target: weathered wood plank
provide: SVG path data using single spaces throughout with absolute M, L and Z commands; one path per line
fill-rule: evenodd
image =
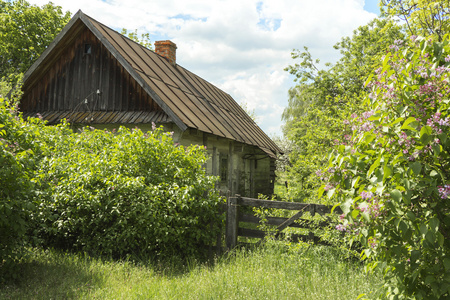
M 289 227 L 298 228 L 322 228 L 330 225 L 329 221 L 314 222 L 310 220 L 300 219 L 300 223 L 295 222 L 289 225 Z M 240 214 L 239 217 L 239 222 L 243 222 L 255 224 L 260 224 L 262 219 L 258 217 L 253 215 L 245 214 Z M 267 217 L 266 220 L 268 220 L 264 223 L 267 225 L 279 226 L 289 218 L 277 217 Z
M 280 201 L 266 200 L 241 197 L 238 202 L 238 205 L 254 207 L 258 207 L 271 208 L 280 209 L 297 210 L 301 210 L 310 205 L 311 204 L 292 202 L 286 202 Z
M 298 234 L 294 234 L 290 236 L 290 238 L 293 242 L 297 242 L 301 241 L 306 242 L 312 242 L 315 244 L 328 244 L 326 243 L 320 242 L 320 238 L 314 235 L 315 234 L 304 235 Z
M 227 224 L 226 241 L 226 245 L 228 250 L 234 249 L 237 243 L 238 229 L 238 210 L 237 199 L 239 198 L 233 198 L 229 197 L 227 203 Z
M 253 238 L 264 238 L 266 234 L 265 232 L 260 230 L 254 229 L 242 228 L 238 228 L 238 236 L 248 237 Z
M 259 224 L 261 223 L 261 218 L 258 217 L 253 215 L 244 214 L 240 214 L 239 217 L 239 221 L 248 223 Z M 267 222 L 266 220 L 265 224 L 270 225 L 278 226 L 287 220 L 289 218 L 277 217 L 267 217 Z M 302 228 L 302 226 L 296 223 L 292 223 L 289 227 Z
M 314 235 L 315 234 L 311 233 L 307 235 L 297 234 L 290 234 L 289 239 L 293 242 L 297 242 L 301 241 L 306 242 L 312 242 L 315 244 L 320 244 L 327 245 L 329 244 L 325 242 L 321 242 L 319 237 Z M 264 231 L 252 229 L 244 228 L 238 228 L 238 235 L 244 237 L 255 238 L 259 238 L 261 239 L 263 238 L 267 235 Z M 285 238 L 285 235 L 282 231 L 278 237 L 281 238 Z
M 241 197 L 238 204 L 242 206 L 259 207 L 280 209 L 295 210 L 301 210 L 306 207 L 310 207 L 308 211 L 318 213 L 322 215 L 325 214 L 330 213 L 332 208 L 331 206 L 316 204 L 312 204 L 296 202 L 289 202 L 269 200 L 257 199 L 249 198 L 245 197 Z M 334 209 L 334 213 L 343 213 L 339 206 Z
M 278 234 L 280 232 L 289 226 L 294 223 L 294 221 L 298 219 L 303 215 L 304 211 L 302 210 L 301 210 L 281 224 L 277 227 Z

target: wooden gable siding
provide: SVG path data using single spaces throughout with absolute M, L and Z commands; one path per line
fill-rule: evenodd
M 115 58 L 92 33 L 86 26 L 79 34 L 79 38 L 75 39 L 64 48 L 51 66 L 33 86 L 26 88 L 19 108 L 24 112 L 37 112 L 44 113 L 50 111 L 68 111 L 72 112 L 81 111 L 161 111 L 161 109 L 134 79 L 124 69 Z M 91 54 L 84 53 L 86 45 L 91 45 Z

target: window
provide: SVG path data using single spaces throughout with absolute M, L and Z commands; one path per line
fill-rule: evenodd
M 85 44 L 84 47 L 84 54 L 91 54 L 92 52 L 92 45 L 90 44 Z
M 228 178 L 228 158 L 226 157 L 222 157 L 220 160 L 220 176 L 221 182 L 226 182 Z

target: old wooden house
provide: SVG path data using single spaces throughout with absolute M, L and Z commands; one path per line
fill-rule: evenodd
M 75 15 L 24 76 L 23 95 L 19 106 L 25 117 L 40 115 L 52 125 L 66 119 L 75 126 L 89 125 L 98 128 L 116 128 L 120 126 L 138 127 L 145 131 L 150 130 L 153 122 L 174 133 L 174 141 L 183 145 L 196 144 L 205 145 L 210 156 L 206 168 L 209 173 L 220 176 L 219 188 L 223 193 L 255 196 L 259 193 L 272 194 L 275 180 L 275 162 L 277 153 L 281 152 L 277 146 L 255 123 L 230 95 L 176 63 L 176 45 L 170 41 L 156 41 L 154 52 L 136 43 L 79 11 Z

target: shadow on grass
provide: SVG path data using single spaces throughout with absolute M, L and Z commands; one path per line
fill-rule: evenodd
M 78 256 L 71 254 L 61 253 L 53 250 L 51 251 L 36 249 L 22 262 L 18 263 L 15 267 L 15 278 L 4 283 L 0 288 L 0 299 L 75 299 L 95 288 L 102 285 L 103 276 L 97 272 L 93 271 L 90 259 L 86 257 Z
M 52 249 L 46 250 L 36 248 L 31 250 L 24 260 L 14 267 L 14 278 L 0 284 L 0 299 L 70 299 L 89 298 L 99 290 L 105 289 L 111 280 L 111 276 L 119 278 L 126 278 L 128 273 L 144 269 L 157 276 L 174 279 L 184 276 L 195 267 L 208 265 L 212 268 L 215 262 L 206 260 L 188 259 L 174 255 L 162 258 L 148 255 L 137 256 L 133 259 L 116 259 L 91 256 L 83 254 Z

